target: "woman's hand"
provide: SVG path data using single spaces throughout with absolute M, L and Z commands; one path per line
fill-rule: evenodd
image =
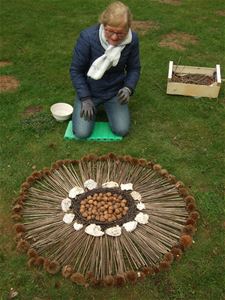
M 131 90 L 127 87 L 123 87 L 125 88 L 120 89 L 117 95 L 119 99 L 120 104 L 127 104 L 129 101 L 131 93 Z
M 86 119 L 84 120 L 89 121 L 93 120 L 96 112 L 96 109 L 92 100 L 90 99 L 92 98 L 87 98 L 87 99 L 81 102 L 81 106 L 80 117 Z

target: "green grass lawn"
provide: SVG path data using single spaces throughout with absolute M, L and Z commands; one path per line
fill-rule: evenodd
M 147 30 L 144 34 L 140 33 L 140 44 L 142 67 L 142 74 L 136 91 L 130 102 L 130 108 L 132 116 L 132 128 L 129 136 L 118 142 L 86 142 L 62 140 L 68 123 L 56 123 L 48 110 L 53 103 L 64 101 L 73 105 L 74 93 L 69 76 L 69 69 L 74 43 L 81 29 L 96 23 L 98 16 L 110 1 L 96 0 L 69 0 L 65 1 L 53 0 L 1 0 L 1 50 L 0 61 L 8 61 L 13 64 L 0 68 L 1 75 L 14 76 L 20 83 L 18 90 L 1 93 L 0 110 L 1 163 L 0 228 L 0 299 L 7 299 L 11 287 L 19 293 L 15 299 L 54 300 L 59 299 L 138 300 L 165 299 L 203 299 L 222 300 L 225 296 L 225 249 L 224 245 L 225 221 L 225 91 L 223 82 L 218 99 L 172 96 L 166 95 L 168 64 L 171 59 L 178 64 L 213 68 L 217 64 L 221 64 L 222 78 L 225 78 L 225 5 L 224 0 L 186 0 L 174 5 L 156 0 L 135 0 L 125 1 L 131 8 L 135 20 L 144 21 L 152 21 L 156 26 Z M 12 203 L 19 193 L 21 183 L 35 170 L 50 167 L 53 162 L 59 159 L 78 159 L 89 153 L 101 155 L 112 151 L 119 155 L 127 154 L 159 163 L 171 173 L 184 182 L 196 199 L 201 217 L 192 247 L 186 252 L 180 261 L 173 264 L 171 270 L 148 278 L 135 285 L 128 285 L 122 288 L 84 288 L 73 284 L 59 275 L 52 276 L 39 269 L 30 269 L 27 265 L 27 257 L 17 253 L 11 216 Z M 195 43 L 190 39 L 184 43 L 185 50 L 159 46 L 162 37 L 173 32 L 186 33 L 195 38 Z M 40 111 L 30 116 L 28 107 L 40 107 Z

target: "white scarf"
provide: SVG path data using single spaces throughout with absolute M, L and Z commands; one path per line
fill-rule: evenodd
M 105 53 L 94 61 L 88 71 L 87 76 L 91 77 L 93 79 L 97 80 L 101 79 L 104 74 L 111 66 L 115 66 L 118 64 L 121 54 L 121 52 L 127 44 L 129 44 L 132 40 L 132 35 L 131 30 L 130 28 L 126 37 L 120 44 L 116 46 L 110 45 L 107 41 L 105 37 L 104 31 L 104 27 L 101 23 L 99 30 L 99 36 L 101 44 L 105 50 Z

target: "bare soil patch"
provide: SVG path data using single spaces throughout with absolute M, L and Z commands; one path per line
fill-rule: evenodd
M 43 111 L 43 107 L 39 105 L 31 105 L 27 107 L 26 108 L 22 114 L 23 114 L 23 116 L 27 117 L 28 115 L 28 117 L 33 115 L 39 112 Z
M 186 49 L 186 45 L 187 46 L 190 44 L 196 44 L 198 40 L 198 38 L 193 35 L 183 32 L 172 32 L 170 33 L 162 36 L 161 42 L 158 44 L 162 47 L 166 47 L 182 51 Z
M 6 212 L 0 214 L 0 234 L 3 235 L 13 235 L 13 230 L 12 226 L 13 227 L 11 222 L 11 218 L 6 214 Z M 3 208 L 1 206 L 1 208 L 3 212 Z
M 10 216 L 7 215 L 6 212 L 4 212 L 0 214 L 0 234 L 3 240 L 5 240 L 5 243 L 1 243 L 0 248 L 0 252 L 2 251 L 5 253 L 10 254 L 14 247 L 13 237 L 14 235 L 13 224 L 12 224 Z M 1 210 L 3 211 L 3 209 L 1 206 Z M 7 241 L 9 240 L 10 242 Z
M 137 32 L 142 35 L 146 34 L 148 31 L 152 30 L 156 30 L 160 27 L 159 26 L 156 22 L 152 21 L 148 20 L 150 21 L 142 21 L 134 20 L 132 23 L 132 29 L 136 32 Z
M 2 75 L 4 76 L 0 76 L 0 92 L 7 92 L 14 91 L 18 88 L 19 84 L 19 82 L 15 77 L 7 75 Z
M 159 0 L 160 3 L 164 3 L 177 6 L 180 5 L 181 5 L 181 0 Z
M 225 16 L 225 10 L 220 10 L 216 11 L 216 14 L 220 16 Z
M 0 61 L 0 68 L 2 68 L 6 66 L 12 65 L 12 62 L 6 61 Z

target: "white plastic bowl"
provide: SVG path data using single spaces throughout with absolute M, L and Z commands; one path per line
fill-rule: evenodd
M 70 104 L 64 103 L 54 103 L 50 108 L 50 110 L 53 116 L 56 120 L 61 122 L 69 119 L 71 116 L 73 112 L 73 108 Z

